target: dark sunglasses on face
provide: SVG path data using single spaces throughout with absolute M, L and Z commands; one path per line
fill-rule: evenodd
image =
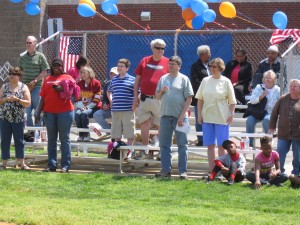
M 26 42 L 26 44 L 32 44 L 34 42 Z
M 156 47 L 154 46 L 155 49 L 160 50 L 165 50 L 165 48 L 163 47 Z
M 209 65 L 210 68 L 218 68 L 218 66 L 215 66 Z
M 9 76 L 21 76 L 19 74 L 13 73 L 9 73 Z

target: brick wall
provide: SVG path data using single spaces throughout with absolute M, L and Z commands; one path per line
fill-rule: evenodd
M 127 4 L 118 4 L 119 12 L 121 12 L 144 27 L 148 26 L 153 30 L 172 30 L 180 28 L 185 23 L 181 16 L 181 8 L 176 4 L 141 4 L 137 5 Z M 267 2 L 259 3 L 255 2 L 249 3 L 234 3 L 236 10 L 244 14 L 245 16 L 239 15 L 243 18 L 249 17 L 266 27 L 273 30 L 275 28 L 272 22 L 272 17 L 275 12 L 281 10 L 287 14 L 289 20 L 287 28 L 298 28 L 300 23 L 300 17 L 298 16 L 300 7 L 300 2 Z M 64 29 L 69 30 L 118 30 L 119 28 L 99 17 L 87 18 L 81 17 L 77 12 L 77 5 L 49 5 L 47 8 L 47 14 L 52 18 L 63 18 L 64 25 Z M 221 16 L 218 10 L 219 4 L 209 3 L 210 8 L 214 9 L 217 14 L 216 22 L 232 29 L 244 29 L 248 28 L 255 29 L 264 29 L 260 27 L 238 18 L 232 19 L 227 19 Z M 102 14 L 110 20 L 127 30 L 141 30 L 142 28 L 131 22 L 127 19 L 120 15 L 114 16 L 110 16 L 103 13 L 99 4 L 96 7 L 98 12 Z M 140 13 L 143 11 L 151 11 L 151 21 L 140 21 Z M 215 24 L 211 23 L 206 25 L 207 28 L 220 29 L 225 29 Z M 182 29 L 188 29 L 185 25 Z

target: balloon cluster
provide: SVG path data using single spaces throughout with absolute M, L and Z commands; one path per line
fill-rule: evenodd
M 78 14 L 84 17 L 91 17 L 96 15 L 97 11 L 95 5 L 92 0 L 79 0 L 79 3 L 77 9 Z M 118 0 L 106 0 L 102 2 L 101 7 L 104 12 L 109 15 L 117 15 L 119 11 L 116 5 L 118 2 Z
M 201 29 L 204 25 L 205 22 L 209 23 L 214 21 L 216 17 L 216 14 L 214 10 L 210 9 L 209 8 L 208 4 L 202 0 L 176 0 L 176 2 L 182 9 L 182 17 L 186 22 L 186 24 L 189 28 L 194 29 Z M 210 0 L 207 2 L 220 2 L 220 0 Z
M 33 16 L 37 15 L 39 14 L 41 10 L 38 4 L 41 1 L 39 0 L 31 0 L 26 4 L 25 8 L 25 12 L 30 15 Z M 24 0 L 9 0 L 13 3 L 20 3 Z

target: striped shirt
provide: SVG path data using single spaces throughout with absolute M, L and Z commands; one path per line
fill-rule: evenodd
M 50 69 L 48 63 L 44 54 L 36 51 L 32 56 L 27 52 L 25 55 L 21 56 L 19 64 L 23 69 L 23 81 L 24 83 L 28 83 L 35 79 L 42 71 Z M 43 81 L 38 81 L 36 85 L 34 86 L 41 86 L 42 82 Z
M 111 111 L 132 111 L 132 107 L 134 98 L 134 89 L 135 77 L 133 77 L 126 73 L 125 77 L 122 78 L 118 75 L 112 78 L 111 82 L 108 88 L 108 91 L 112 93 L 112 106 Z

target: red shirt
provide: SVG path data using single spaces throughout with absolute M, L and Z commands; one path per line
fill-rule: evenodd
M 231 80 L 232 84 L 239 82 L 238 81 L 238 74 L 240 70 L 240 65 L 238 64 L 233 70 L 231 74 Z
M 69 75 L 63 74 L 59 76 L 55 76 L 51 75 L 46 77 L 44 81 L 43 85 L 41 89 L 40 96 L 44 98 L 44 105 L 43 110 L 44 112 L 53 113 L 60 113 L 69 111 L 74 110 L 74 107 L 71 101 L 71 99 L 64 99 L 59 96 L 61 95 L 52 88 L 53 84 L 58 84 L 61 80 L 68 79 L 74 79 Z
M 154 61 L 153 56 L 150 56 L 143 58 L 135 70 L 134 73 L 141 76 L 140 87 L 141 93 L 145 94 L 146 95 L 155 95 L 156 88 L 159 81 L 162 76 L 168 73 L 168 63 L 169 59 L 163 56 L 159 61 Z

